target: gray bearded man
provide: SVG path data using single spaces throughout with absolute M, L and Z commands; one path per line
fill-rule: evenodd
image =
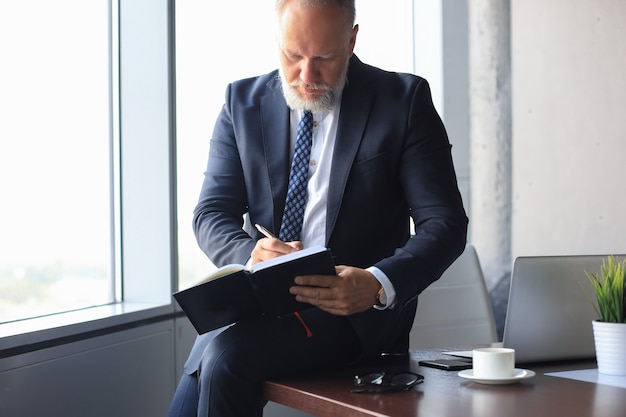
M 357 36 L 354 0 L 283 0 L 276 3 L 279 37 L 280 69 L 269 74 L 232 83 L 227 87 L 225 104 L 217 120 L 211 141 L 207 168 L 193 224 L 200 247 L 217 267 L 232 263 L 255 263 L 315 245 L 330 247 L 335 260 L 337 275 L 296 277 L 290 292 L 297 300 L 317 307 L 281 317 L 261 316 L 198 336 L 171 406 L 169 416 L 261 416 L 265 402 L 260 392 L 263 379 L 350 364 L 374 358 L 384 352 L 406 352 L 419 294 L 461 254 L 466 244 L 467 220 L 457 185 L 447 133 L 432 103 L 428 82 L 418 76 L 386 72 L 365 64 L 352 54 Z M 294 240 L 265 237 L 252 226 L 259 223 L 279 237 L 290 194 L 290 173 L 300 118 L 310 112 L 313 119 L 307 158 L 306 193 Z M 411 236 L 411 218 L 416 232 Z

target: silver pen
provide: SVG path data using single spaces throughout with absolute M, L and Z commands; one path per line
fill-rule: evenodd
M 255 226 L 259 232 L 263 234 L 265 237 L 269 238 L 278 239 L 275 235 L 271 233 L 268 229 L 263 226 L 259 224 L 255 224 Z

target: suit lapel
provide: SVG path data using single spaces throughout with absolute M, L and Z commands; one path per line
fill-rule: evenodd
M 327 245 L 336 222 L 343 197 L 348 177 L 363 137 L 365 127 L 368 120 L 371 107 L 374 97 L 373 93 L 360 76 L 359 71 L 360 61 L 354 56 L 350 62 L 350 69 L 348 75 L 348 82 L 342 94 L 342 101 L 339 119 L 328 193 L 326 232 Z
M 348 77 L 349 81 L 342 94 L 342 100 L 328 193 L 326 229 L 327 244 L 336 222 L 348 177 L 363 137 L 365 127 L 369 117 L 370 110 L 374 97 L 372 90 L 368 88 L 360 73 L 361 63 L 354 55 L 350 62 Z M 274 229 L 279 230 L 289 177 L 290 155 L 290 129 L 289 110 L 284 100 L 278 80 L 268 83 L 268 94 L 261 98 L 260 105 L 263 144 L 268 170 L 268 179 L 270 183 Z
M 290 130 L 289 111 L 276 80 L 269 84 L 270 94 L 262 97 L 260 103 L 261 121 L 264 151 L 267 162 L 269 184 L 271 189 L 272 209 L 273 216 L 272 221 L 275 230 L 279 230 L 289 177 L 290 155 Z

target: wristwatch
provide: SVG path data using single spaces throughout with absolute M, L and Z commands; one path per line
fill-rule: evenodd
M 378 292 L 377 295 L 377 301 L 376 306 L 383 307 L 387 306 L 387 296 L 383 286 L 381 284 L 381 287 Z

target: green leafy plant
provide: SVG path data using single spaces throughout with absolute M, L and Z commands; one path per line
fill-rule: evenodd
M 609 256 L 603 261 L 600 273 L 593 273 L 585 272 L 594 289 L 595 295 L 595 300 L 594 307 L 601 321 L 605 322 L 622 323 L 626 323 L 626 260 L 621 262 L 613 256 Z

